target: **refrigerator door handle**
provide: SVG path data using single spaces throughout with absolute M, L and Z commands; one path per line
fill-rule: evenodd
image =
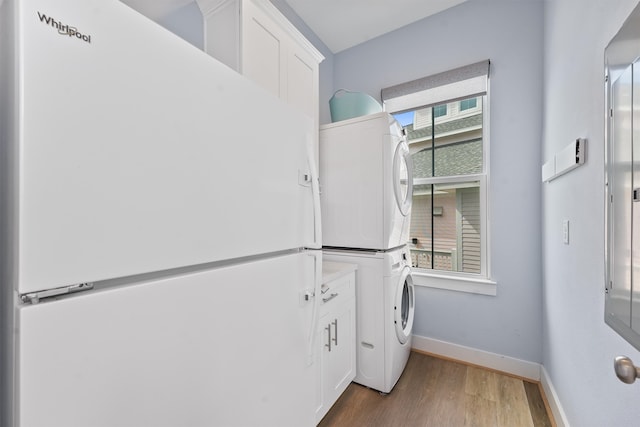
M 319 179 L 315 162 L 313 140 L 312 135 L 308 133 L 307 136 L 307 160 L 310 173 L 311 188 L 313 204 L 313 215 L 314 237 L 311 247 L 313 249 L 321 249 L 322 228 L 321 227 L 321 217 L 320 196 Z
M 310 328 L 308 336 L 308 363 L 309 365 L 313 364 L 316 340 L 315 341 L 316 334 L 315 332 L 318 326 L 319 320 L 319 300 L 322 278 L 322 251 L 308 251 L 309 256 L 313 257 L 314 268 L 313 277 L 314 286 L 312 294 L 313 298 L 312 307 L 312 311 Z
M 24 303 L 37 304 L 44 299 L 57 297 L 68 294 L 86 291 L 93 289 L 94 285 L 93 283 L 82 283 L 63 287 L 50 289 L 38 292 L 29 293 L 20 295 L 20 300 Z

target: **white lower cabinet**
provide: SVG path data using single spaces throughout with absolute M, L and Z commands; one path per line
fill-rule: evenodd
M 355 336 L 356 331 L 355 324 L 355 273 L 352 269 L 346 275 L 323 283 L 320 304 L 320 316 L 316 333 L 317 345 L 318 378 L 316 395 L 317 399 L 316 419 L 317 423 L 322 419 L 355 377 L 356 371 Z

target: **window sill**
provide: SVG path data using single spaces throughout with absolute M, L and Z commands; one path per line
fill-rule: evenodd
M 451 274 L 442 274 L 420 271 L 414 268 L 412 272 L 412 276 L 414 285 L 418 286 L 456 291 L 484 295 L 493 296 L 497 296 L 497 282 L 488 279 L 471 277 Z

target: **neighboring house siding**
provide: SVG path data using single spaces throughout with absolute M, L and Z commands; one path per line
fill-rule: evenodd
M 458 195 L 460 207 L 460 221 L 461 237 L 459 245 L 461 256 L 461 262 L 459 261 L 460 270 L 465 272 L 474 273 L 481 273 L 480 213 L 479 192 L 479 188 L 468 188 L 458 190 Z
M 434 238 L 434 269 L 450 271 L 452 269 L 451 260 L 451 251 L 456 248 L 456 195 L 452 194 L 437 194 L 434 198 L 434 205 L 442 208 L 442 215 L 434 217 L 434 224 L 436 232 Z M 431 251 L 431 196 L 427 195 L 413 196 L 413 202 L 410 238 L 418 239 L 416 250 L 412 255 L 413 266 L 423 268 L 431 268 L 431 254 L 426 251 Z

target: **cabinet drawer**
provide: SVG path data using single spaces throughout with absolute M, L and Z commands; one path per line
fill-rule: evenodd
M 322 284 L 320 298 L 320 316 L 322 316 L 335 307 L 350 298 L 355 298 L 355 273 L 351 271 L 351 273 L 331 281 Z

